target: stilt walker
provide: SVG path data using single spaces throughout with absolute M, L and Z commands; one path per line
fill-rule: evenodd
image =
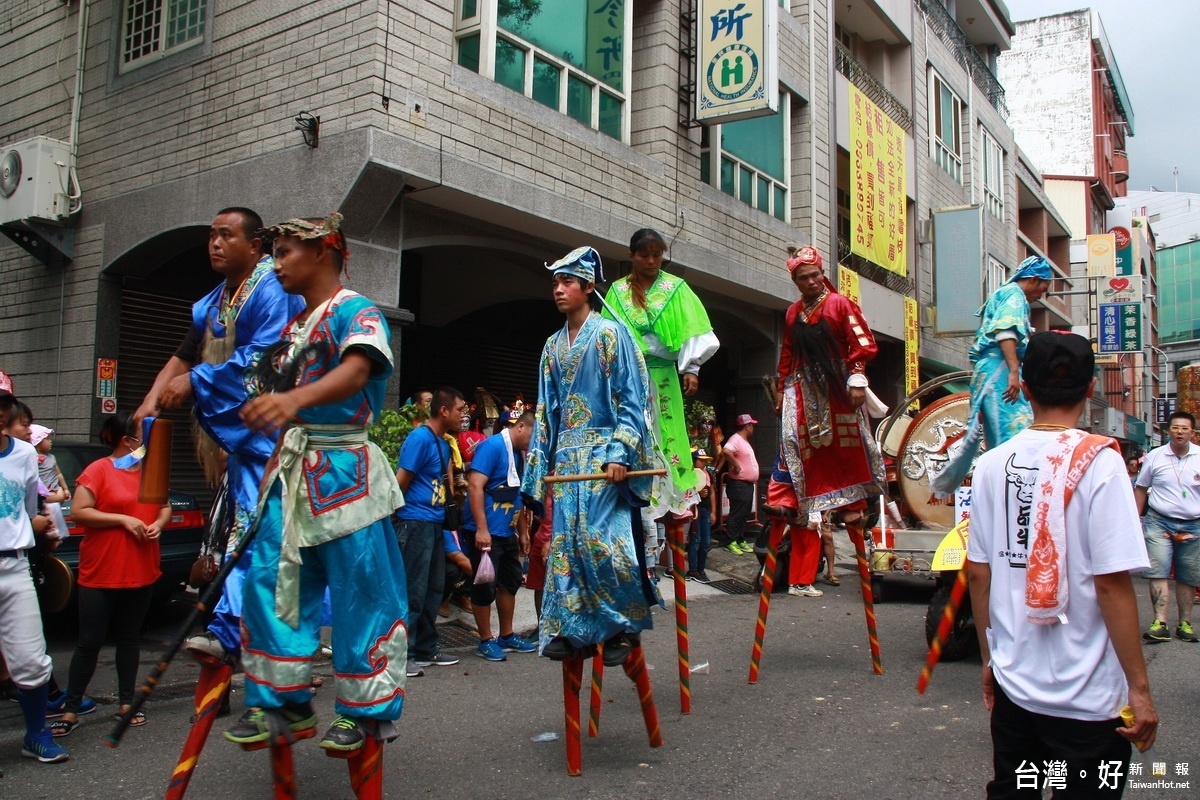
M 365 431 L 381 408 L 392 365 L 389 328 L 380 310 L 368 299 L 340 285 L 349 252 L 338 213 L 323 219 L 292 219 L 274 227 L 276 272 L 285 290 L 305 297 L 305 311 L 285 327 L 280 344 L 264 356 L 260 375 L 295 373 L 293 388 L 261 394 L 243 406 L 241 417 L 249 430 L 283 433 L 264 480 L 243 599 L 243 654 L 248 712 L 223 736 L 247 749 L 269 744 L 277 774 L 276 796 L 295 790 L 287 779 L 291 740 L 313 736 L 318 720 L 311 704 L 312 655 L 318 646 L 323 596 L 328 587 L 333 613 L 333 657 L 336 718 L 318 744 L 322 749 L 351 757 L 351 776 L 365 775 L 356 791 L 373 791 L 371 775 L 379 772 L 372 740 L 391 740 L 403 706 L 407 647 L 407 601 L 403 565 L 390 517 L 404 502 L 390 462 Z
M 600 256 L 594 249 L 582 246 L 552 265 L 552 298 L 566 319 L 566 325 L 547 340 L 541 359 L 539 394 L 532 438 L 521 488 L 527 506 L 540 516 L 548 493 L 552 496 L 553 528 L 539 634 L 540 655 L 564 662 L 563 673 L 569 774 L 579 774 L 579 700 L 583 660 L 601 644 L 604 666 L 620 666 L 640 652 L 640 633 L 652 627 L 651 606 L 662 603 L 649 580 L 639 508 L 645 507 L 650 481 L 646 469 L 652 465 L 645 403 L 648 378 L 643 357 L 623 325 L 601 318 L 592 308 Z M 651 702 L 648 677 L 639 693 Z
M 796 250 L 788 260 L 788 270 L 802 297 L 788 309 L 779 365 L 777 410 L 781 413 L 781 445 L 768 488 L 766 512 L 774 516 L 770 539 L 779 545 L 787 520 L 805 520 L 811 515 L 837 510 L 856 546 L 874 671 L 879 675 L 882 670 L 863 535 L 863 515 L 869 499 L 882 493 L 886 486 L 881 454 L 873 441 L 864 405 L 878 402 L 869 391 L 865 365 L 878 353 L 871 330 L 857 305 L 837 292 L 824 274 L 821 256 L 807 245 Z M 756 682 L 770 594 L 764 587 L 752 658 L 751 683 Z M 805 559 L 804 569 L 815 578 L 820 549 L 819 533 L 802 548 L 793 547 L 791 559 Z M 822 593 L 810 583 L 797 587 L 804 596 L 818 596 Z M 774 583 L 770 573 L 763 581 Z
M 605 316 L 619 321 L 626 327 L 645 359 L 649 376 L 646 407 L 651 419 L 649 429 L 656 458 L 668 468 L 668 474 L 654 481 L 642 518 L 648 537 L 653 537 L 656 521 L 665 522 L 669 547 L 672 540 L 685 543 L 682 530 L 699 500 L 698 483 L 692 464 L 683 399 L 698 392 L 700 367 L 718 351 L 719 344 L 703 304 L 684 280 L 661 270 L 667 246 L 660 234 L 649 228 L 637 231 L 630 240 L 631 274 L 614 282 L 605 298 Z M 679 676 L 682 713 L 691 713 L 690 673 L 688 664 L 687 587 L 678 562 L 673 558 Z

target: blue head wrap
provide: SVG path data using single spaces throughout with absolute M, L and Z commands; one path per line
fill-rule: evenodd
M 1010 283 L 1027 278 L 1036 278 L 1049 281 L 1054 277 L 1052 265 L 1044 257 L 1034 255 L 1028 257 L 1019 264 L 1017 270 L 1006 283 Z
M 602 262 L 599 254 L 593 247 L 585 246 L 576 249 L 552 264 L 547 264 L 546 268 L 556 275 L 561 273 L 575 276 L 585 281 L 594 283 L 598 272 L 603 281 Z

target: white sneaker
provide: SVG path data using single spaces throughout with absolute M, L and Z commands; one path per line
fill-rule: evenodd
M 808 585 L 791 585 L 788 590 L 788 594 L 792 596 L 813 597 L 820 597 L 824 595 L 822 591 L 810 584 Z
M 185 649 L 196 655 L 209 657 L 220 661 L 226 657 L 226 650 L 217 637 L 210 632 L 206 632 L 190 637 L 185 644 Z

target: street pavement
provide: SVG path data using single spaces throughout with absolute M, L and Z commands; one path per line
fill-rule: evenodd
M 689 582 L 690 624 L 692 714 L 680 714 L 671 583 L 661 582 L 668 608 L 655 613 L 656 630 L 643 636 L 665 744 L 649 748 L 635 691 L 620 670 L 607 670 L 600 738 L 586 738 L 587 674 L 584 681 L 583 776 L 571 778 L 565 772 L 561 675 L 558 665 L 535 656 L 510 654 L 507 663 L 487 663 L 462 646 L 450 651 L 463 658 L 457 666 L 427 669 L 424 677 L 409 679 L 400 739 L 385 748 L 385 791 L 388 798 L 772 798 L 777 797 L 914 799 L 979 797 L 991 774 L 988 720 L 979 692 L 979 657 L 938 666 L 926 696 L 913 689 L 925 655 L 924 618 L 933 583 L 917 578 L 888 578 L 888 601 L 876 607 L 885 674 L 872 674 L 859 585 L 851 562 L 839 563 L 840 587 L 823 586 L 823 598 L 774 597 L 758 685 L 746 683 L 758 599 Z M 90 690 L 103 705 L 64 741 L 72 760 L 47 766 L 19 757 L 21 725 L 16 703 L 0 706 L 1 798 L 76 798 L 98 800 L 162 797 L 187 732 L 196 667 L 183 658 L 175 663 L 146 709 L 149 723 L 128 731 L 117 750 L 104 745 L 115 712 L 113 651 L 106 647 Z M 1200 772 L 1200 737 L 1194 713 L 1200 702 L 1196 678 L 1200 646 L 1174 641 L 1145 648 L 1161 723 L 1158 745 L 1148 754 L 1135 756 L 1148 780 L 1154 762 L 1164 762 L 1168 779 L 1197 782 L 1198 778 L 1175 776 L 1178 764 Z M 243 752 L 218 736 L 230 717 L 218 721 L 192 781 L 189 797 L 219 800 L 272 796 L 267 752 Z M 353 798 L 343 762 L 324 757 L 313 738 L 295 745 L 300 798 Z M 181 620 L 183 601 L 155 610 L 144 638 L 141 676 L 148 671 Z M 61 620 L 52 625 L 50 646 L 59 679 L 64 682 L 76 631 Z M 753 579 L 756 561 L 714 550 L 709 575 Z M 323 728 L 333 719 L 332 665 L 323 661 L 315 671 L 327 679 L 315 700 Z M 1128 789 L 1126 798 L 1198 797 L 1196 789 Z M 517 630 L 533 625 L 531 591 L 519 595 Z M 1145 582 L 1137 581 L 1143 619 L 1146 614 Z M 445 630 L 465 639 L 459 619 Z M 532 741 L 544 732 L 558 735 L 555 741 Z M 241 691 L 234 693 L 235 714 L 242 710 Z

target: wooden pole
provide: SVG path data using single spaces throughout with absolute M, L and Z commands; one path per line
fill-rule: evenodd
M 691 707 L 690 676 L 690 651 L 688 627 L 687 586 L 685 576 L 687 555 L 686 554 L 685 527 L 682 520 L 672 520 L 667 523 L 667 539 L 672 555 L 675 603 L 679 684 L 681 713 L 690 715 Z
M 582 772 L 582 764 L 580 726 L 580 707 L 579 696 L 582 678 L 583 658 L 572 658 L 562 661 L 564 695 L 567 771 L 569 776 L 579 776 Z
M 860 579 L 861 590 L 867 627 L 873 672 L 878 675 L 883 674 L 880 647 L 877 630 L 869 565 L 867 557 L 862 518 L 844 525 L 855 547 Z
M 571 475 L 549 475 L 542 479 L 544 483 L 549 484 L 567 482 L 577 482 L 595 480 L 603 480 L 607 478 L 606 473 L 591 473 L 593 474 Z M 627 471 L 626 478 L 637 477 L 662 476 L 667 474 L 666 469 L 655 469 L 653 470 L 635 470 Z
M 588 737 L 593 738 L 599 737 L 604 670 L 603 657 L 603 644 L 598 647 L 598 653 L 592 660 L 592 675 L 591 680 Z
M 765 638 L 767 619 L 776 577 L 778 549 L 787 526 L 783 519 L 773 519 L 771 525 L 763 575 L 758 614 L 756 625 L 748 683 L 757 684 L 763 645 Z
M 623 666 L 624 671 L 634 682 L 637 689 L 650 744 L 651 747 L 660 747 L 663 743 L 660 726 L 642 647 L 640 643 L 633 647 L 629 656 Z
M 927 654 L 926 662 L 919 676 L 917 684 L 917 692 L 922 695 L 926 690 L 933 671 L 939 661 L 945 642 L 949 636 L 956 619 L 968 586 L 967 573 L 965 567 L 958 571 L 948 600 L 944 607 L 938 629 Z
M 223 697 L 230 685 L 233 669 L 230 663 L 223 661 L 215 665 L 202 665 L 194 696 L 194 718 L 192 726 L 170 780 L 164 800 L 181 800 L 185 797 L 190 780 L 196 768 L 207 738 L 215 721 Z

